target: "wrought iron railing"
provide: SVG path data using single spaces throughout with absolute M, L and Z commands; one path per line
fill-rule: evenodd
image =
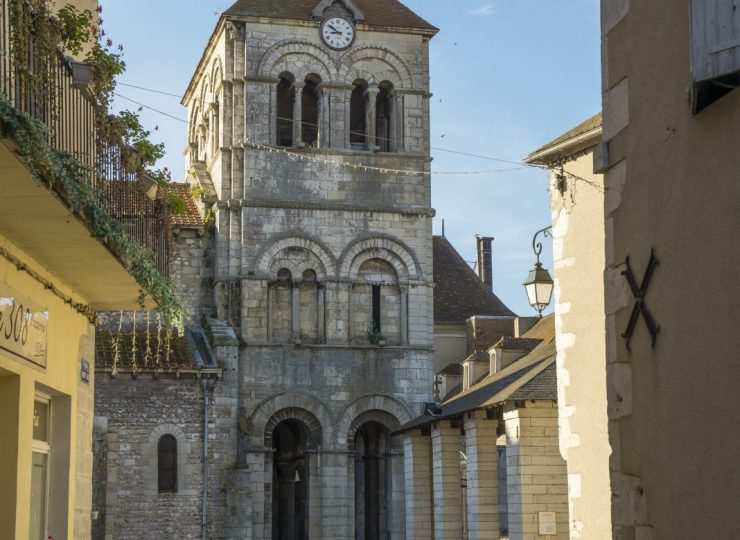
M 102 194 L 107 213 L 122 223 L 129 234 L 137 241 L 151 250 L 160 273 L 167 276 L 168 260 L 168 206 L 161 196 L 152 200 L 144 192 L 141 176 L 143 172 L 126 164 L 126 156 L 130 156 L 122 144 L 112 144 L 98 136 L 97 121 L 100 113 L 79 74 L 84 69 L 82 65 L 60 53 L 51 66 L 45 66 L 34 50 L 33 38 L 24 48 L 28 55 L 24 59 L 25 66 L 18 65 L 12 50 L 14 31 L 10 16 L 10 0 L 0 0 L 0 92 L 20 110 L 43 123 L 47 128 L 47 141 L 53 149 L 69 153 L 89 167 L 91 174 L 86 180 Z M 32 78 L 28 73 L 37 68 L 41 73 Z

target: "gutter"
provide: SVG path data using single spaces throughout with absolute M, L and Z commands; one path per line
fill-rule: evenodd
M 524 159 L 523 163 L 531 165 L 534 164 L 545 165 L 549 165 L 552 160 L 547 158 L 560 155 L 571 148 L 577 147 L 581 144 L 594 142 L 591 146 L 596 146 L 602 135 L 602 127 L 600 126 L 586 132 L 561 142 L 557 144 L 535 152 Z
M 208 471 L 209 467 L 208 437 L 209 397 L 215 383 L 216 382 L 210 379 L 202 379 L 201 384 L 203 392 L 204 407 L 203 428 L 204 437 L 203 446 L 203 483 L 202 504 L 201 527 L 201 536 L 202 540 L 206 540 L 206 536 L 208 511 L 208 487 L 209 475 Z

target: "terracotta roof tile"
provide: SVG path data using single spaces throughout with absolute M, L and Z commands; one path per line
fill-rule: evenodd
M 170 212 L 170 220 L 172 226 L 181 227 L 204 227 L 204 222 L 192 193 L 190 185 L 185 183 L 171 183 L 165 189 L 168 195 L 173 195 L 182 197 L 185 201 L 187 208 L 185 212 L 179 213 Z
M 445 237 L 435 236 L 433 240 L 433 269 L 435 285 L 434 294 L 434 323 L 463 323 L 472 316 L 498 316 L 515 317 L 514 313 L 483 283 Z
M 417 15 L 407 7 L 397 0 L 354 0 L 355 5 L 366 15 L 363 23 L 372 26 L 377 26 L 419 29 L 435 33 L 439 30 Z M 313 20 L 312 11 L 319 4 L 319 0 L 239 0 L 225 12 L 225 16 L 246 16 L 287 19 L 309 21 Z

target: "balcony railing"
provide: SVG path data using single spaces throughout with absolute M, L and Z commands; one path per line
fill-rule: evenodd
M 67 152 L 90 168 L 91 174 L 86 180 L 97 190 L 103 194 L 107 213 L 122 223 L 130 236 L 151 250 L 160 273 L 166 276 L 168 264 L 168 207 L 162 197 L 151 200 L 144 192 L 141 175 L 144 171 L 127 168 L 124 156 L 131 155 L 120 145 L 112 145 L 98 136 L 96 106 L 83 81 L 74 75 L 83 67 L 60 53 L 50 70 L 35 53 L 33 39 L 27 45 L 28 56 L 25 60 L 25 66 L 18 66 L 11 48 L 15 30 L 11 25 L 10 0 L 0 0 L 0 92 L 20 110 L 43 123 L 47 128 L 47 143 L 56 150 Z M 27 71 L 37 69 L 43 73 L 33 85 Z

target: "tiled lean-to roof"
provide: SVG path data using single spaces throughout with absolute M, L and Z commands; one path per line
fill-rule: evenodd
M 397 0 L 353 0 L 355 5 L 364 13 L 365 17 L 362 23 L 371 26 L 406 28 L 419 29 L 435 33 L 439 30 L 417 15 L 407 7 Z M 312 12 L 320 2 L 319 0 L 239 0 L 223 13 L 227 16 L 245 16 L 308 21 L 314 20 Z
M 429 415 L 419 416 L 402 427 L 399 431 L 422 428 L 440 420 L 454 418 L 470 411 L 495 407 L 507 402 L 532 400 L 557 401 L 556 354 L 554 315 L 542 318 L 530 331 L 522 336 L 528 340 L 540 340 L 539 344 L 528 354 L 496 373 L 487 375 L 480 381 L 466 390 L 458 393 L 440 404 L 440 413 L 433 416 Z
M 434 323 L 463 323 L 472 316 L 497 316 L 514 317 L 515 315 L 480 279 L 445 237 L 436 235 L 433 239 L 433 270 L 435 286 L 434 293 Z
M 175 227 L 204 227 L 204 222 L 196 203 L 190 185 L 186 183 L 171 183 L 165 188 L 168 196 L 172 195 L 180 197 L 185 201 L 185 211 L 177 213 L 170 211 L 170 224 Z
M 583 151 L 596 145 L 601 140 L 602 126 L 602 113 L 598 113 L 592 117 L 531 153 L 524 161 L 529 164 L 535 164 L 546 165 L 568 157 Z

